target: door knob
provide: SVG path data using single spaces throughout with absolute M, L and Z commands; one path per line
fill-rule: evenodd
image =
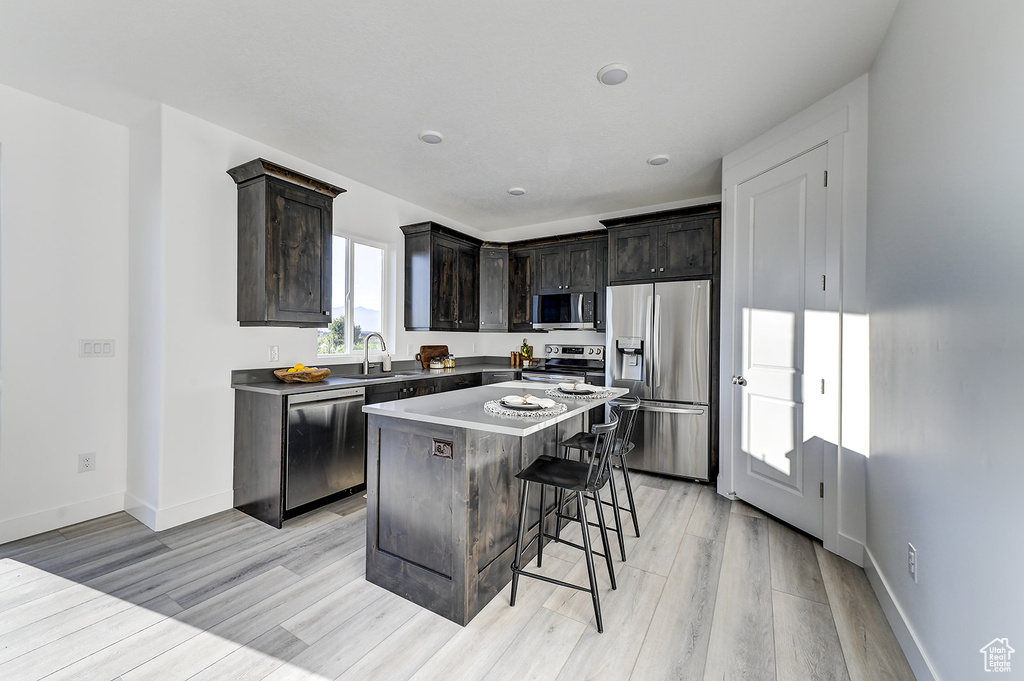
M 745 378 L 741 376 L 734 376 L 732 380 L 733 384 L 742 386 L 746 386 L 747 382 Z

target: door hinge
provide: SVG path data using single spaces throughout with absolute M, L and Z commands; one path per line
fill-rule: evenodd
M 819 497 L 823 499 L 824 497 L 824 484 L 822 481 L 819 485 Z
M 828 186 L 828 174 L 827 170 L 825 171 L 824 172 L 824 179 L 823 186 L 826 187 Z
M 821 282 L 822 290 L 825 291 L 826 289 L 826 275 L 823 274 L 821 277 Z
M 825 379 L 821 379 L 821 384 L 820 391 L 823 396 L 825 393 Z

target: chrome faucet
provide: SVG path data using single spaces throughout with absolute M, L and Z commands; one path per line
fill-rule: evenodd
M 385 342 L 381 334 L 376 332 L 371 332 L 364 337 L 364 351 L 363 368 L 362 372 L 364 375 L 368 374 L 369 369 L 368 352 L 369 342 L 372 337 L 376 337 L 380 340 L 381 350 L 386 353 L 387 351 Z

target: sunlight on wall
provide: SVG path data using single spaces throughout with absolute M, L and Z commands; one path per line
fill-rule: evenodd
M 848 313 L 843 315 L 843 348 L 842 366 L 843 374 L 842 429 L 842 442 L 844 450 L 859 453 L 866 458 L 870 457 L 870 332 L 869 317 L 865 314 L 854 314 Z

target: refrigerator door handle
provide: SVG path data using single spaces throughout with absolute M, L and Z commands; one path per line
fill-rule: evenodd
M 703 415 L 706 411 L 706 407 L 680 407 L 654 403 L 641 403 L 640 410 L 643 411 L 684 414 Z
M 659 357 L 661 342 L 661 295 L 654 294 L 654 312 L 653 333 L 656 337 L 655 350 L 652 362 L 652 368 L 654 387 L 660 387 L 661 382 L 660 377 L 660 355 Z
M 645 331 L 646 339 L 646 347 L 644 353 L 644 383 L 648 388 L 652 388 L 653 358 L 655 351 L 653 343 L 653 295 L 649 295 L 646 301 L 646 315 L 645 313 L 646 325 Z

